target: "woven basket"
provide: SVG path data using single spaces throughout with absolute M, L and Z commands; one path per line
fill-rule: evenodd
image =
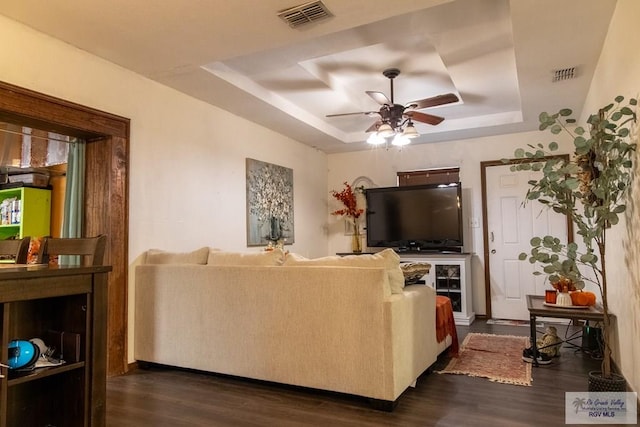
M 588 391 L 599 392 L 626 392 L 626 379 L 620 375 L 611 373 L 611 378 L 606 378 L 602 376 L 602 372 L 598 371 L 589 371 L 588 387 Z

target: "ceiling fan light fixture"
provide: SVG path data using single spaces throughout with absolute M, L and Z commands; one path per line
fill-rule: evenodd
M 396 134 L 392 141 L 392 145 L 397 146 L 404 146 L 409 144 L 411 140 L 402 134 Z
M 420 135 L 415 128 L 412 122 L 409 122 L 404 130 L 402 134 L 405 137 L 410 139 L 418 137 Z
M 377 133 L 371 133 L 366 142 L 369 144 L 374 145 L 380 145 L 385 143 L 386 142 L 385 138 L 381 136 Z
M 400 70 L 396 68 L 390 68 L 383 71 L 383 75 L 389 79 L 390 85 L 390 98 L 381 92 L 373 91 L 364 91 L 375 101 L 381 105 L 379 111 L 357 112 L 325 115 L 328 117 L 366 115 L 372 117 L 379 116 L 379 120 L 366 129 L 366 133 L 374 131 L 375 135 L 368 136 L 367 143 L 375 145 L 382 144 L 384 139 L 394 137 L 392 144 L 399 146 L 410 144 L 411 139 L 421 136 L 414 126 L 414 121 L 432 125 L 436 125 L 442 122 L 445 118 L 415 110 L 458 102 L 460 98 L 452 93 L 448 93 L 410 102 L 404 106 L 400 104 L 396 104 L 394 100 L 394 79 L 400 74 Z
M 396 133 L 395 132 L 391 126 L 386 123 L 381 125 L 378 129 L 377 134 L 382 137 L 388 137 L 392 136 Z

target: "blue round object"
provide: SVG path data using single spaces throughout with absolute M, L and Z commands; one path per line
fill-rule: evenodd
M 9 343 L 8 350 L 8 364 L 11 369 L 18 369 L 28 367 L 35 363 L 40 355 L 40 350 L 35 344 L 27 340 L 13 340 Z

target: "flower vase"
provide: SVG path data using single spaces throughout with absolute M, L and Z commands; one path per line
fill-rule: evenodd
M 354 221 L 354 233 L 352 237 L 352 252 L 355 253 L 361 253 L 362 251 L 362 241 L 359 227 L 357 221 Z
M 269 236 L 269 240 L 276 241 L 280 239 L 282 237 L 280 221 L 279 219 L 275 217 L 271 217 L 270 220 Z

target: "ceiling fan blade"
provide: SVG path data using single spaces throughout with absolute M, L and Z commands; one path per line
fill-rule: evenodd
M 367 95 L 368 95 L 377 102 L 382 105 L 392 105 L 393 103 L 389 100 L 387 96 L 380 92 L 374 91 L 366 91 Z
M 365 132 L 372 132 L 377 131 L 378 127 L 382 124 L 382 121 L 377 121 L 369 127 Z
M 441 117 L 416 111 L 405 111 L 404 115 L 412 119 L 412 120 L 432 125 L 436 125 L 442 122 L 445 118 Z
M 380 113 L 377 111 L 369 111 L 367 112 L 357 112 L 347 113 L 331 114 L 324 116 L 327 117 L 337 117 L 341 116 L 360 115 L 366 115 L 370 117 Z
M 457 102 L 460 100 L 456 95 L 452 93 L 447 94 L 439 95 L 437 96 L 415 101 L 409 103 L 410 108 L 419 109 L 447 104 Z

